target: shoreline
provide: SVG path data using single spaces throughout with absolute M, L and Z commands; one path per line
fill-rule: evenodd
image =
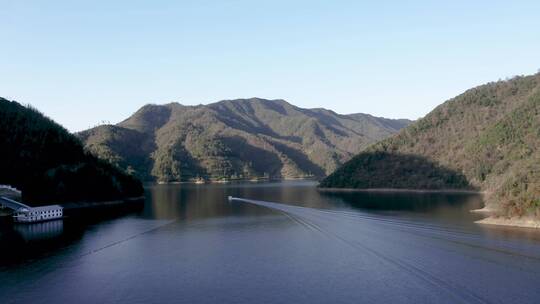
M 197 184 L 201 185 L 208 184 L 221 184 L 239 182 L 250 182 L 254 183 L 267 182 L 292 181 L 296 180 L 317 181 L 316 177 L 291 177 L 289 178 L 271 178 L 249 179 L 237 179 L 215 180 L 210 180 L 200 181 L 196 180 L 190 181 L 176 181 L 166 182 L 152 181 L 148 181 L 142 182 L 145 184 L 174 185 L 177 184 Z
M 540 219 L 532 216 L 510 217 L 506 217 L 498 215 L 497 216 L 498 210 L 491 207 L 486 206 L 479 209 L 470 210 L 471 213 L 475 213 L 485 215 L 486 217 L 480 220 L 475 221 L 474 223 L 482 225 L 503 226 L 508 227 L 529 228 L 540 229 Z
M 89 209 L 93 209 L 110 207 L 121 206 L 126 206 L 133 205 L 137 203 L 144 202 L 146 196 L 141 196 L 137 197 L 133 197 L 115 200 L 109 201 L 104 201 L 82 202 L 71 202 L 59 204 L 61 206 L 67 211 L 75 211 Z
M 525 228 L 529 228 L 540 229 L 540 220 L 532 217 L 513 217 L 509 218 L 490 216 L 481 220 L 475 221 L 476 224 L 487 225 L 501 226 L 514 227 Z
M 486 214 L 489 216 L 496 214 L 497 210 L 489 207 L 485 206 L 483 208 L 475 209 L 469 211 L 469 212 L 474 213 L 482 214 Z
M 476 221 L 473 223 L 481 225 L 499 226 L 510 227 L 525 228 L 529 228 L 540 229 L 540 219 L 532 216 L 520 216 L 506 217 L 501 215 L 500 211 L 492 206 L 484 206 L 483 208 L 470 210 L 471 213 L 475 213 L 480 214 L 486 216 L 482 219 Z
M 362 192 L 385 193 L 444 193 L 467 194 L 485 194 L 485 191 L 472 190 L 458 189 L 425 189 L 389 188 L 365 188 L 361 189 L 355 188 L 316 188 L 320 191 L 325 192 Z

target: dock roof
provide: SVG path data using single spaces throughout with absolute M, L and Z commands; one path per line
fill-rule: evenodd
M 46 205 L 48 206 L 31 207 L 30 211 L 47 211 L 54 210 L 63 209 L 63 207 L 59 205 Z

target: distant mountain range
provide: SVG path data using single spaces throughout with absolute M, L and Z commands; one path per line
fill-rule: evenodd
M 269 100 L 253 98 L 222 101 L 208 105 L 186 106 L 176 103 L 161 105 L 146 105 L 124 121 L 116 125 L 102 125 L 77 134 L 88 150 L 143 180 L 152 180 L 164 182 L 203 180 L 270 178 L 323 177 L 370 145 L 393 134 L 412 122 L 405 119 L 394 120 L 363 114 L 341 115 L 325 109 L 305 109 L 294 106 L 282 100 Z
M 31 107 L 24 106 L 16 102 L 0 98 L 0 184 L 12 185 L 22 191 L 22 200 L 31 205 L 81 201 L 97 201 L 112 200 L 129 197 L 141 196 L 143 192 L 142 184 L 136 179 L 108 163 L 85 151 L 79 139 L 65 129 Z
M 490 83 L 471 89 L 439 106 L 426 116 L 399 132 L 399 134 L 375 144 L 352 159 L 322 182 L 320 187 L 343 188 L 398 188 L 431 189 L 479 189 L 487 191 L 487 203 L 507 216 L 522 215 L 531 215 L 540 216 L 540 74 L 514 78 L 509 80 Z

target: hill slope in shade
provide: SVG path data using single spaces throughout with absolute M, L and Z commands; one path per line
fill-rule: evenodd
M 143 190 L 140 182 L 106 162 L 85 151 L 79 139 L 60 126 L 37 111 L 31 108 L 23 106 L 16 102 L 0 98 L 0 184 L 8 184 L 22 190 L 23 201 L 33 204 L 59 203 L 69 201 L 102 201 L 142 195 Z
M 341 188 L 376 188 L 471 189 L 488 190 L 487 203 L 507 215 L 531 215 L 540 216 L 540 74 L 486 84 L 472 89 L 439 106 L 425 117 L 404 129 L 394 136 L 372 146 L 352 159 L 323 181 L 320 187 Z M 435 164 L 429 166 L 426 170 L 426 163 Z M 415 161 L 410 161 L 409 157 L 414 157 Z
M 88 150 L 108 160 L 145 180 L 154 180 L 166 182 L 200 179 L 269 178 L 289 178 L 313 176 L 321 177 L 331 172 L 355 154 L 376 141 L 388 137 L 411 122 L 407 120 L 394 120 L 375 117 L 366 114 L 340 115 L 326 109 L 305 109 L 294 106 L 282 100 L 251 99 L 227 100 L 208 105 L 184 106 L 177 103 L 162 105 L 146 105 L 126 120 L 116 125 L 104 125 L 78 133 Z

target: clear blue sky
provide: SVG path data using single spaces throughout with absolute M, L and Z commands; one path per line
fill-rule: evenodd
M 393 118 L 419 118 L 437 105 L 473 86 L 519 74 L 533 74 L 540 68 L 540 1 L 276 1 L 135 1 L 0 1 L 0 40 L 0 96 L 31 104 L 72 131 L 82 130 L 103 120 L 115 123 L 127 117 L 144 104 L 176 101 L 185 104 L 197 104 L 244 97 L 281 98 L 301 107 L 325 107 L 340 113 L 362 112 Z

